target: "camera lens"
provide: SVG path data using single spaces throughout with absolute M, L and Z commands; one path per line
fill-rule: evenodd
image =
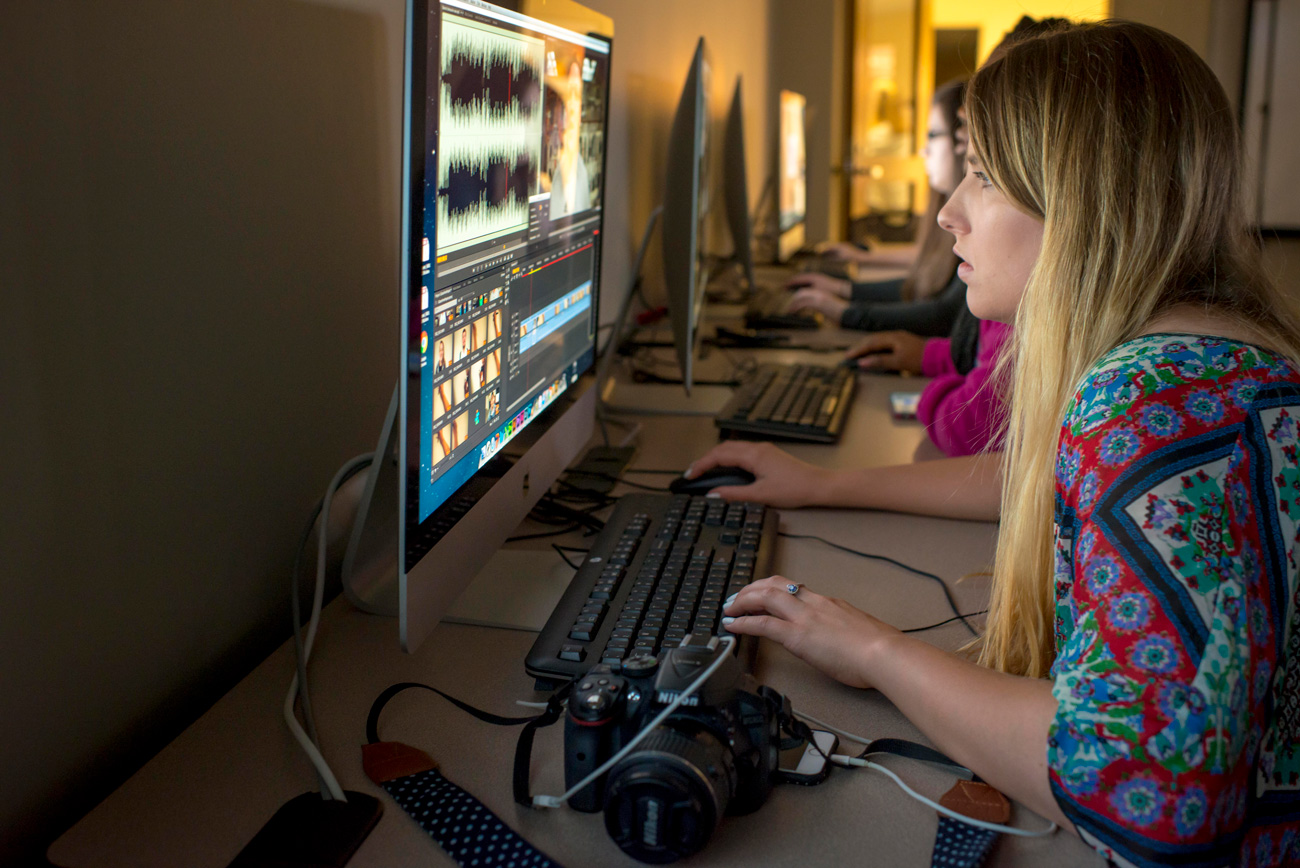
M 641 862 L 660 864 L 671 862 L 700 851 L 716 827 L 734 793 L 736 774 L 729 748 L 705 730 L 689 733 L 661 725 L 632 753 L 610 771 L 606 790 L 605 821 L 609 834 L 622 850 Z

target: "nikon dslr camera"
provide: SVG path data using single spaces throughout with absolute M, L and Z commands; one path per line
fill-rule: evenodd
M 721 654 L 726 656 L 716 671 L 675 711 L 608 772 L 568 800 L 571 808 L 589 813 L 604 810 L 606 827 L 613 840 L 632 857 L 646 863 L 667 863 L 700 851 L 724 814 L 740 815 L 756 810 L 767 799 L 777 772 L 781 722 L 791 719 L 788 701 L 775 690 L 757 685 L 716 637 L 690 637 L 679 647 L 663 650 L 659 656 L 633 656 L 617 667 L 598 665 L 576 681 L 569 701 L 565 735 L 566 789 L 576 785 L 617 753 L 700 676 Z

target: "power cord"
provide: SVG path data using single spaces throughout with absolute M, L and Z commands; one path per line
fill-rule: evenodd
M 816 535 L 804 534 L 796 534 L 782 531 L 778 533 L 782 538 L 813 540 L 847 553 L 864 558 L 888 563 L 915 575 L 934 581 L 939 585 L 955 617 L 949 620 L 959 620 L 973 636 L 978 637 L 979 633 L 966 619 L 966 615 L 962 614 L 946 583 L 938 575 L 919 569 L 887 556 L 865 552 L 851 548 Z M 936 624 L 928 628 L 917 629 L 930 629 L 940 625 Z
M 348 461 L 336 472 L 303 535 L 294 564 L 291 600 L 297 667 L 284 701 L 283 712 L 287 726 L 312 763 L 321 782 L 323 798 L 347 802 L 344 792 L 320 751 L 308 688 L 307 668 L 319 623 L 323 601 L 327 552 L 329 514 L 333 496 L 348 478 L 373 463 L 374 453 L 365 453 Z M 301 557 L 318 513 L 320 520 L 316 576 L 311 610 L 305 640 L 301 634 L 301 609 L 298 592 L 298 572 L 301 565 Z M 305 731 L 295 715 L 295 701 L 300 697 L 302 701 L 303 713 L 311 733 Z

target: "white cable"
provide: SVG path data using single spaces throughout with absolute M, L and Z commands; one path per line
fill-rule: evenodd
M 633 442 L 640 435 L 643 425 L 639 422 L 635 422 L 630 428 L 628 432 L 620 443 L 619 447 L 626 447 Z
M 1045 830 L 1025 830 L 1014 827 L 984 821 L 961 814 L 922 795 L 911 788 L 895 773 L 886 767 L 869 760 L 834 753 L 830 759 L 840 766 L 862 767 L 881 772 L 890 778 L 909 796 L 943 815 L 960 822 L 982 829 L 1019 837 L 1032 838 L 1045 837 L 1054 833 L 1059 827 L 1052 821 Z
M 872 740 L 845 731 L 837 728 L 802 711 L 796 711 L 795 716 L 807 722 L 814 724 L 843 738 L 856 743 L 866 746 L 870 744 Z
M 688 698 L 695 693 L 722 664 L 734 646 L 736 641 L 733 636 L 716 637 L 727 643 L 725 650 L 672 702 L 637 734 L 630 742 L 603 764 L 560 796 L 534 795 L 533 807 L 563 807 L 571 797 L 605 773 L 653 732 L 656 727 L 671 714 Z
M 307 633 L 303 648 L 303 664 L 305 668 L 310 656 L 320 617 L 323 599 L 327 552 L 329 511 L 333 495 L 343 479 L 356 467 L 372 461 L 375 453 L 365 453 L 350 460 L 338 470 L 327 489 L 323 501 L 319 525 L 319 533 L 317 571 L 312 606 Z M 323 756 L 299 723 L 294 712 L 294 701 L 298 693 L 298 676 L 295 672 L 285 699 L 283 711 L 286 723 L 291 733 L 301 746 L 323 781 L 329 798 L 340 801 L 347 801 L 343 791 Z
M 832 754 L 830 760 L 841 766 L 854 767 L 863 767 L 883 772 L 910 796 L 944 815 L 976 827 L 1022 837 L 1042 837 L 1052 834 L 1058 827 L 1050 821 L 1047 830 L 1035 831 L 1027 831 L 988 822 L 962 815 L 923 796 L 912 789 L 890 769 L 865 759 L 839 754 Z M 869 750 L 872 740 L 839 729 L 804 712 L 796 712 L 797 717 L 834 733 L 845 739 L 866 746 Z

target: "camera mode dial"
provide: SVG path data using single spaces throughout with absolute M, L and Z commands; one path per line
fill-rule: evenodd
M 599 723 L 608 719 L 621 702 L 627 685 L 623 678 L 609 673 L 591 673 L 580 681 L 569 703 L 570 712 L 575 720 L 584 723 Z

